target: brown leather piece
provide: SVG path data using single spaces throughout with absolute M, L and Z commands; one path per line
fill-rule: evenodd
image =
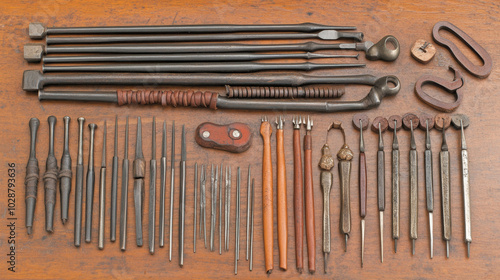
M 251 147 L 252 134 L 248 125 L 241 123 L 233 123 L 226 125 L 220 125 L 208 122 L 204 122 L 198 126 L 195 133 L 195 140 L 202 147 L 222 150 L 235 153 L 241 153 L 246 151 Z M 233 134 L 237 130 L 239 133 L 239 137 L 234 137 Z M 204 137 L 205 132 L 209 133 L 208 137 Z
M 204 107 L 213 109 L 217 109 L 216 105 L 218 96 L 218 93 L 206 91 L 206 92 L 188 90 L 186 91 L 140 90 L 118 90 L 117 93 L 118 105 L 138 104 L 141 105 L 156 104 L 160 104 L 163 106 L 170 106 L 175 107 L 179 106 L 190 107 Z

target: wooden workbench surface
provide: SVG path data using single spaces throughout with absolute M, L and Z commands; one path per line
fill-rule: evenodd
M 499 134 L 500 114 L 498 53 L 499 5 L 498 1 L 344 1 L 270 1 L 231 1 L 224 3 L 209 1 L 156 1 L 150 5 L 145 1 L 69 1 L 4 1 L 0 5 L 0 58 L 0 120 L 2 131 L 0 135 L 0 278 L 46 279 L 173 278 L 228 278 L 234 276 L 234 219 L 231 223 L 230 249 L 221 255 L 203 248 L 202 239 L 197 240 L 197 252 L 193 254 L 193 185 L 194 163 L 231 165 L 233 169 L 233 186 L 236 186 L 236 167 L 242 167 L 242 203 L 241 250 L 238 278 L 265 278 L 263 246 L 261 177 L 262 143 L 259 133 L 260 117 L 265 114 L 272 120 L 281 113 L 286 116 L 285 140 L 286 148 L 288 195 L 288 271 L 279 271 L 276 225 L 274 235 L 274 271 L 268 278 L 315 278 L 382 279 L 386 278 L 500 279 L 500 206 L 498 202 L 500 187 Z M 464 240 L 463 209 L 461 186 L 459 132 L 453 129 L 446 131 L 451 155 L 451 192 L 453 235 L 449 260 L 445 256 L 445 244 L 442 240 L 438 162 L 441 134 L 435 130 L 431 131 L 434 156 L 434 259 L 430 260 L 428 223 L 425 199 L 423 161 L 424 131 L 416 130 L 419 161 L 419 227 L 416 254 L 412 256 L 409 235 L 409 189 L 408 166 L 409 132 L 402 130 L 398 133 L 401 153 L 401 238 L 395 255 L 391 237 L 390 146 L 392 135 L 385 132 L 386 156 L 386 203 L 384 237 L 384 263 L 380 263 L 376 183 L 377 135 L 370 131 L 365 133 L 368 174 L 368 199 L 365 262 L 364 269 L 360 265 L 360 230 L 358 184 L 358 133 L 351 125 L 352 113 L 326 114 L 309 114 L 314 119 L 313 150 L 317 272 L 314 276 L 296 272 L 293 219 L 293 170 L 291 117 L 298 112 L 261 112 L 129 106 L 122 107 L 112 104 L 58 102 L 39 102 L 35 93 L 24 92 L 21 87 L 22 73 L 28 69 L 41 69 L 40 64 L 28 64 L 23 58 L 23 45 L 32 42 L 27 35 L 28 23 L 37 21 L 52 26 L 73 26 L 203 24 L 250 24 L 311 22 L 332 25 L 354 25 L 365 34 L 365 39 L 375 42 L 387 34 L 396 35 L 401 45 L 401 56 L 393 63 L 366 61 L 367 68 L 319 71 L 314 74 L 349 74 L 397 75 L 403 84 L 397 97 L 384 99 L 380 107 L 366 112 L 372 121 L 378 115 L 387 117 L 408 112 L 438 114 L 414 95 L 415 80 L 422 75 L 431 74 L 451 80 L 453 76 L 447 65 L 454 65 L 463 72 L 465 79 L 465 96 L 456 113 L 468 114 L 472 124 L 466 131 L 470 162 L 472 222 L 471 258 L 467 258 Z M 173 259 L 168 262 L 168 247 L 158 248 L 153 256 L 148 253 L 147 242 L 143 248 L 135 247 L 135 238 L 131 184 L 129 194 L 128 244 L 126 252 L 120 251 L 118 242 L 109 242 L 109 211 L 107 211 L 105 250 L 97 249 L 98 187 L 95 192 L 94 207 L 93 241 L 78 248 L 73 247 L 74 206 L 74 179 L 70 202 L 70 220 L 64 227 L 61 222 L 59 196 L 55 211 L 55 233 L 49 234 L 44 231 L 43 183 L 40 178 L 33 236 L 27 236 L 25 226 L 24 179 L 29 150 L 28 120 L 37 116 L 41 123 L 37 152 L 41 175 L 44 171 L 48 147 L 48 131 L 47 118 L 50 114 L 57 117 L 55 152 L 59 162 L 62 153 L 63 137 L 62 116 L 71 116 L 70 146 L 74 172 L 77 150 L 77 118 L 82 116 L 99 126 L 96 135 L 96 170 L 101 160 L 102 126 L 107 119 L 108 131 L 108 207 L 111 181 L 112 138 L 115 114 L 119 117 L 119 157 L 123 157 L 125 117 L 130 116 L 130 161 L 134 155 L 136 116 L 142 116 L 145 159 L 149 161 L 151 153 L 150 140 L 152 116 L 157 116 L 157 149 L 161 142 L 161 121 L 167 120 L 169 156 L 171 122 L 175 121 L 178 136 L 182 125 L 186 125 L 188 174 L 186 208 L 185 264 L 182 269 L 178 264 L 178 180 L 175 195 Z M 319 184 L 320 169 L 316 167 L 325 138 L 325 130 L 334 119 L 345 123 L 348 143 L 355 154 L 351 176 L 352 230 L 347 252 L 343 251 L 343 238 L 338 229 L 340 206 L 337 167 L 333 168 L 334 178 L 331 199 L 332 249 L 328 264 L 328 274 L 323 274 L 322 231 L 322 194 Z M 463 69 L 445 48 L 437 46 L 437 55 L 427 66 L 416 62 L 410 55 L 410 48 L 419 37 L 432 42 L 431 30 L 436 21 L 451 21 L 472 37 L 490 53 L 494 62 L 493 71 L 487 79 L 475 78 Z M 201 148 L 194 141 L 194 129 L 203 121 L 226 123 L 237 121 L 247 123 L 253 131 L 253 142 L 250 150 L 242 154 L 233 154 Z M 249 272 L 245 259 L 246 177 L 249 163 L 256 182 L 254 271 Z M 15 248 L 15 273 L 9 272 L 9 213 L 7 209 L 8 163 L 16 164 Z M 343 100 L 355 100 L 365 95 L 369 87 L 347 87 Z M 329 143 L 334 153 L 340 148 L 341 138 L 338 132 L 330 133 Z M 86 128 L 84 147 L 85 167 L 88 159 L 88 132 Z M 434 94 L 446 100 L 452 100 L 451 96 L 434 90 Z M 180 160 L 180 136 L 175 154 Z M 275 138 L 273 133 L 273 162 L 275 162 Z M 230 217 L 235 218 L 235 202 Z M 332 61 L 353 62 L 346 58 Z M 143 231 L 147 239 L 147 222 Z M 365 62 L 362 52 L 359 61 Z M 233 203 L 237 194 L 233 191 Z

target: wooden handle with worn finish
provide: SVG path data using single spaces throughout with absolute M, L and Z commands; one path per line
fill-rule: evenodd
M 311 135 L 304 135 L 304 149 L 305 153 L 304 158 L 304 182 L 305 186 L 304 190 L 305 194 L 305 214 L 306 232 L 306 236 L 308 251 L 308 266 L 311 273 L 315 272 L 315 227 L 314 204 L 313 184 L 312 169 L 312 139 Z
M 365 218 L 366 214 L 367 198 L 367 174 L 366 161 L 366 157 L 364 152 L 359 153 L 359 186 L 360 208 L 360 214 L 361 218 Z
M 288 235 L 287 227 L 288 223 L 287 214 L 287 205 L 286 182 L 286 166 L 284 148 L 284 133 L 283 129 L 278 129 L 276 133 L 276 137 L 277 141 L 276 145 L 277 147 L 277 211 L 278 217 L 277 221 L 278 225 L 278 234 L 279 256 L 280 257 L 279 266 L 281 269 L 286 270 L 287 268 L 287 257 Z
M 262 136 L 263 140 L 262 186 L 263 195 L 262 199 L 263 207 L 263 220 L 264 242 L 265 265 L 267 273 L 270 274 L 273 269 L 273 181 L 272 170 L 271 147 L 271 138 L 272 131 L 270 123 L 266 121 L 261 123 L 260 132 Z
M 300 129 L 293 129 L 293 140 L 294 162 L 294 212 L 295 234 L 295 247 L 296 263 L 296 267 L 299 272 L 302 272 L 303 268 L 303 227 L 304 229 L 303 220 L 303 183 L 302 164 L 302 160 L 300 142 Z

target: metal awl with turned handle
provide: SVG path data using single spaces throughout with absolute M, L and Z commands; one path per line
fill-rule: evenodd
M 397 242 L 400 237 L 400 157 L 399 146 L 397 136 L 397 132 L 402 126 L 402 120 L 401 116 L 393 115 L 388 119 L 389 126 L 393 131 L 392 156 L 391 161 L 392 159 L 392 237 L 394 241 L 394 252 L 397 253 Z
M 47 232 L 52 233 L 53 231 L 53 227 L 54 211 L 56 200 L 57 183 L 58 175 L 57 159 L 55 158 L 54 151 L 54 135 L 55 127 L 57 120 L 55 116 L 48 116 L 49 132 L 49 150 L 46 162 L 46 170 L 43 177 L 44 182 L 45 196 L 45 228 Z
M 63 117 L 64 123 L 64 144 L 63 153 L 61 159 L 61 167 L 58 175 L 60 182 L 61 218 L 63 225 L 67 222 L 68 218 L 69 198 L 71 190 L 72 172 L 71 158 L 69 150 L 69 129 L 70 117 L 68 116 Z
M 25 188 L 26 217 L 26 222 L 27 234 L 31 236 L 33 229 L 33 225 L 34 217 L 37 195 L 38 188 L 39 170 L 38 161 L 36 157 L 36 150 L 37 134 L 40 122 L 37 118 L 31 118 L 29 122 L 30 134 L 30 153 L 28 162 L 26 167 Z
M 76 167 L 75 190 L 75 211 L 74 234 L 74 243 L 75 247 L 79 247 L 81 245 L 82 217 L 83 195 L 84 169 L 83 162 L 83 142 L 84 124 L 85 120 L 83 117 L 79 117 L 78 120 L 79 131 L 78 136 L 78 144 L 77 163 Z

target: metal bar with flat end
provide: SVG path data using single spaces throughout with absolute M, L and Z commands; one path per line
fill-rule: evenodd
M 251 188 L 251 194 L 250 199 L 251 197 L 251 209 L 250 213 L 251 217 L 250 224 L 250 246 L 249 251 L 250 249 L 249 256 L 249 271 L 253 271 L 253 250 L 254 230 L 254 208 L 255 204 L 254 183 L 254 179 L 252 179 Z
M 157 172 L 156 153 L 156 120 L 153 116 L 152 131 L 152 154 L 150 162 L 150 174 L 149 197 L 148 225 L 148 238 L 149 250 L 150 254 L 154 254 L 155 250 L 155 240 L 156 218 L 156 176 Z
M 425 170 L 425 179 L 426 201 L 426 207 L 428 212 L 429 220 L 429 230 L 430 252 L 430 258 L 433 259 L 433 220 L 434 200 L 433 177 L 433 165 L 432 156 L 431 141 L 429 129 L 433 128 L 429 126 L 429 119 L 425 120 L 426 135 L 424 156 Z
M 250 201 L 251 191 L 251 174 L 250 163 L 248 167 L 247 187 L 247 207 L 246 226 L 246 259 L 248 262 L 249 252 L 250 230 L 250 207 L 251 199 Z
M 223 203 L 223 196 L 224 192 L 223 190 L 225 186 L 225 182 L 223 180 L 223 165 L 222 162 L 220 166 L 219 181 L 219 255 L 223 254 L 222 253 L 222 221 Z
M 236 195 L 236 207 L 235 224 L 236 222 L 235 229 L 235 275 L 237 275 L 238 271 L 238 265 L 240 248 L 239 244 L 240 238 L 240 203 L 241 191 L 240 193 L 241 183 L 241 174 L 240 167 L 238 167 L 237 170 L 237 174 Z
M 441 187 L 442 209 L 443 240 L 446 242 L 446 257 L 449 258 L 449 251 L 450 243 L 452 236 L 451 216 L 450 175 L 450 157 L 447 144 L 446 139 L 445 133 L 446 127 L 442 127 L 442 141 L 441 150 L 439 154 L 440 164 L 440 181 Z
M 105 214 L 106 208 L 105 204 L 106 200 L 106 149 L 107 127 L 107 123 L 105 119 L 104 123 L 103 134 L 103 142 L 101 163 L 100 176 L 99 200 L 99 215 L 98 238 L 98 248 L 102 250 L 104 247 L 105 222 Z
M 125 134 L 124 153 L 124 157 L 122 161 L 122 170 L 121 193 L 120 216 L 120 248 L 122 251 L 126 251 L 127 230 L 128 210 L 128 193 L 129 171 L 128 149 L 129 131 L 129 118 L 127 115 L 126 121 Z

